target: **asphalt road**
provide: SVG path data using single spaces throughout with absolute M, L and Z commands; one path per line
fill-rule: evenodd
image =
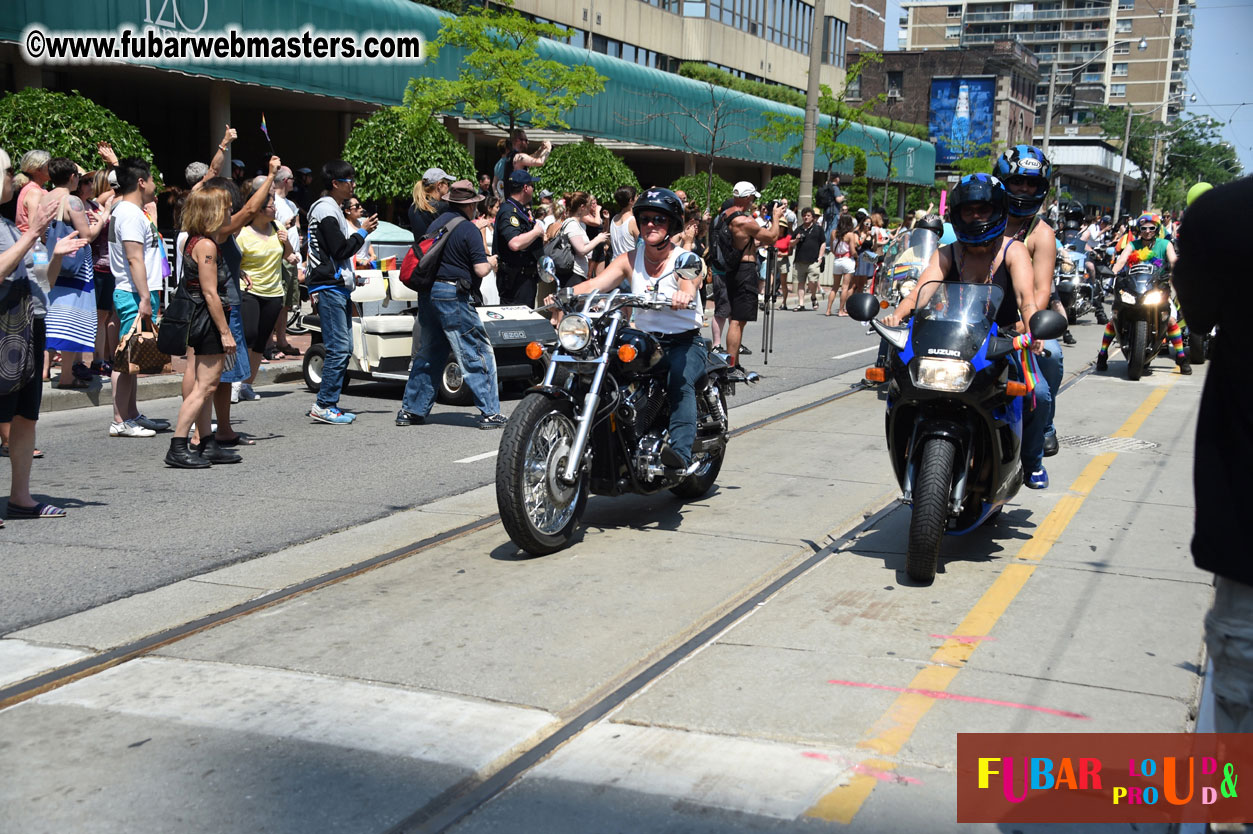
M 297 383 L 259 387 L 262 400 L 235 406 L 236 429 L 256 437 L 257 446 L 243 449 L 244 463 L 201 471 L 173 470 L 163 465 L 169 434 L 147 439 L 108 438 L 109 409 L 96 407 L 45 414 L 40 422 L 38 442 L 46 457 L 35 462 L 31 487 L 38 498 L 68 508 L 69 516 L 58 521 L 11 523 L 0 534 L 6 579 L 0 586 L 0 634 L 83 610 L 411 508 L 492 482 L 499 435 L 474 429 L 475 409 L 438 406 L 426 427 L 397 428 L 391 422 L 402 394 L 399 386 L 353 382 L 341 403 L 361 416 L 351 428 L 318 424 L 304 417 L 313 397 Z M 739 389 L 731 407 L 806 385 L 872 362 L 878 343 L 850 318 L 826 317 L 820 312 L 777 312 L 773 354 L 761 354 L 762 323 L 749 325 L 744 343 L 755 353 L 744 357 L 744 366 L 764 376 L 759 386 Z M 174 420 L 180 401 L 170 398 L 141 403 L 144 414 Z M 515 392 L 502 403 L 508 414 L 519 399 Z

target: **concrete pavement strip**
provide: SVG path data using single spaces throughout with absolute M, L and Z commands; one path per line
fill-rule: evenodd
M 93 383 L 89 388 L 60 390 L 45 382 L 40 412 L 53 412 L 112 404 L 112 385 Z M 139 377 L 137 391 L 137 401 L 142 401 L 181 396 L 182 376 L 181 372 Z M 255 385 L 276 384 L 303 380 L 301 361 L 275 362 L 261 365 Z
M 86 812 L 97 830 L 259 830 L 268 827 L 379 831 L 471 775 L 488 773 L 559 721 L 742 596 L 863 519 L 897 492 L 880 437 L 882 405 L 872 396 L 856 395 L 736 439 L 716 493 L 686 506 L 660 496 L 591 502 L 585 539 L 569 550 L 541 560 L 519 558 L 498 527 L 472 532 L 439 547 L 182 640 L 157 652 L 0 712 L 9 748 L 0 767 L 0 813 L 26 831 L 80 829 Z M 952 733 L 957 729 L 1069 727 L 1074 720 L 1026 709 L 971 705 L 993 698 L 1089 715 L 1084 729 L 1128 728 L 1185 729 L 1197 680 L 1181 665 L 1196 662 L 1209 577 L 1191 568 L 1179 522 L 1189 505 L 1191 418 L 1203 374 L 1177 385 L 1141 429 L 1162 452 L 1123 452 L 1038 568 L 1039 572 L 954 684 L 955 700 L 938 702 L 888 770 L 869 769 L 859 739 L 898 695 L 829 681 L 905 686 L 984 592 L 1019 542 L 1028 540 L 1090 457 L 1069 450 L 1049 461 L 1054 489 L 1020 494 L 1002 525 L 945 543 L 945 571 L 926 590 L 900 585 L 907 510 L 895 510 L 626 703 L 610 719 L 588 729 L 457 828 L 472 831 L 576 831 L 602 827 L 607 818 L 624 830 L 811 830 L 818 820 L 792 823 L 834 787 L 867 778 L 880 785 L 853 823 L 866 831 L 945 830 L 952 801 Z M 181 583 L 10 635 L 2 642 L 20 675 L 40 664 L 29 653 L 97 651 L 291 583 L 495 512 L 494 487 L 487 487 Z M 1107 437 L 1149 388 L 1091 376 L 1076 391 L 1094 390 L 1105 411 L 1062 411 L 1065 434 Z M 854 374 L 733 409 L 734 424 L 744 425 L 847 388 Z M 1106 497 L 1105 487 L 1138 481 L 1130 493 Z M 1171 582 L 1169 618 L 1154 603 Z M 118 762 L 107 774 L 90 765 L 105 758 Z M 1163 515 L 1157 503 L 1173 502 L 1180 512 Z M 68 789 L 80 803 L 52 798 Z

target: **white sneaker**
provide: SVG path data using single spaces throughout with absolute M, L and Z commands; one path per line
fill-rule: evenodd
M 240 400 L 245 401 L 256 401 L 261 399 L 261 396 L 254 391 L 250 383 L 240 383 Z
M 139 425 L 132 420 L 128 420 L 121 423 L 111 423 L 109 429 L 109 437 L 149 437 L 154 436 L 157 432 Z
M 231 391 L 230 402 L 233 404 L 240 403 L 242 383 L 237 381 L 231 383 Z

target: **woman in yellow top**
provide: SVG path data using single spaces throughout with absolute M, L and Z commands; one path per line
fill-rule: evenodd
M 264 210 L 257 214 L 251 223 L 240 231 L 236 240 L 242 254 L 240 284 L 245 337 L 248 346 L 252 373 L 247 382 L 232 383 L 232 402 L 261 399 L 252 388 L 270 336 L 273 332 L 282 308 L 284 299 L 281 265 L 284 259 L 291 263 L 298 263 L 298 257 L 291 248 L 287 236 L 275 221 L 275 201 L 271 194 Z

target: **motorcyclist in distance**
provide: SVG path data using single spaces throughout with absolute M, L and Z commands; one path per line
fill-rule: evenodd
M 887 326 L 898 326 L 920 304 L 925 304 L 934 290 L 926 283 L 937 281 L 959 281 L 967 283 L 992 283 L 1002 288 L 1004 295 L 994 318 L 1000 333 L 1025 332 L 1024 324 L 1040 308 L 1031 258 L 1026 246 L 1005 234 L 1008 214 L 1008 195 L 1000 180 L 988 174 L 971 174 L 963 177 L 953 189 L 949 200 L 951 224 L 959 241 L 938 249 L 920 277 L 918 285 L 884 321 Z M 1044 438 L 1051 407 L 1051 391 L 1046 377 L 1040 376 L 1035 387 L 1035 407 L 1024 413 L 1022 457 L 1027 486 L 1034 489 L 1047 488 L 1048 477 L 1042 463 Z M 1044 342 L 1035 342 L 1030 349 L 1037 357 L 1044 352 Z M 1015 362 L 1018 379 L 1024 379 L 1022 368 Z
M 689 467 L 696 430 L 697 408 L 695 384 L 705 369 L 707 344 L 700 336 L 703 315 L 692 303 L 697 296 L 698 281 L 679 276 L 677 269 L 704 266 L 696 255 L 675 245 L 671 237 L 681 231 L 684 223 L 684 205 L 674 192 L 663 188 L 647 189 L 635 202 L 632 211 L 639 229 L 641 245 L 620 255 L 594 277 L 573 287 L 574 293 L 609 292 L 629 281 L 631 294 L 650 296 L 669 303 L 669 310 L 637 309 L 632 326 L 657 336 L 665 353 L 662 362 L 666 367 L 670 417 L 668 442 L 661 450 L 661 462 L 668 467 L 678 469 Z
M 1116 275 L 1127 267 L 1140 263 L 1149 263 L 1173 267 L 1177 259 L 1173 245 L 1160 236 L 1162 221 L 1158 214 L 1143 214 L 1137 222 L 1138 237 L 1122 250 L 1113 266 L 1113 270 Z M 1167 337 L 1175 351 L 1177 364 L 1181 374 L 1188 375 L 1192 373 L 1190 361 L 1184 348 L 1178 311 L 1171 301 L 1171 316 L 1168 324 Z M 1097 371 L 1106 371 L 1108 348 L 1117 333 L 1111 320 L 1106 324 L 1097 358 Z

